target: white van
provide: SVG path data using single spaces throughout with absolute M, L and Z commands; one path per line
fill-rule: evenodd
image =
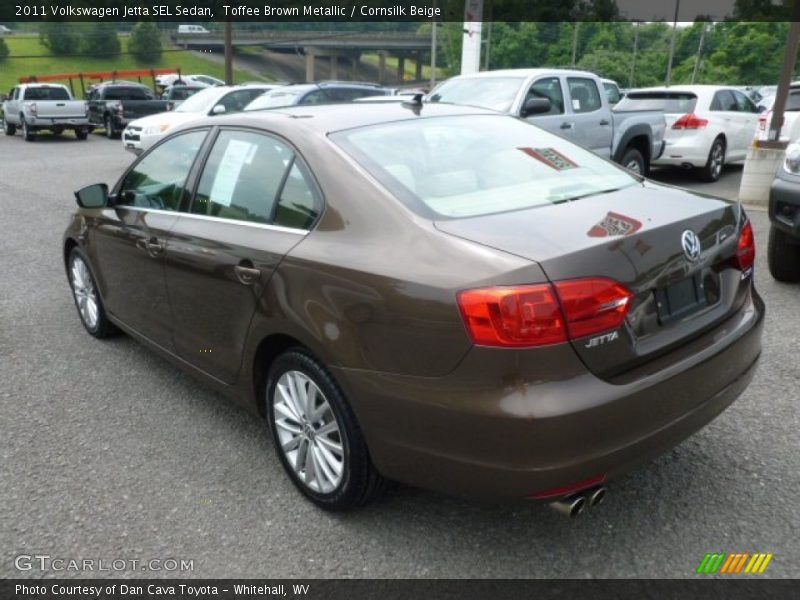
M 199 25 L 188 24 L 184 25 L 178 25 L 178 34 L 206 34 L 210 33 L 208 29 Z

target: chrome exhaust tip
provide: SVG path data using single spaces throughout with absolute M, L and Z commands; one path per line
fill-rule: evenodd
M 588 505 L 593 508 L 597 506 L 603 502 L 605 498 L 607 491 L 604 486 L 599 486 L 586 492 L 586 495 L 588 499 Z
M 579 515 L 584 509 L 586 505 L 586 499 L 584 495 L 579 494 L 558 500 L 550 503 L 550 507 L 562 514 L 570 518 L 573 518 Z

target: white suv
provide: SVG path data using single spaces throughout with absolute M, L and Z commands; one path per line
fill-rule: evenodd
M 616 110 L 648 110 L 659 109 L 664 111 L 667 127 L 665 138 L 665 151 L 652 165 L 670 165 L 697 169 L 701 178 L 707 181 L 717 181 L 725 163 L 743 160 L 752 141 L 758 118 L 758 107 L 743 93 L 734 87 L 702 85 L 639 89 L 629 92 L 617 105 Z

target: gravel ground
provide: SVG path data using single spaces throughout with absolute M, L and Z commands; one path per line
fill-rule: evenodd
M 605 505 L 571 522 L 541 505 L 501 506 L 480 504 L 399 486 L 365 509 L 345 515 L 328 515 L 301 499 L 282 472 L 263 425 L 125 336 L 104 343 L 90 338 L 81 327 L 67 285 L 61 259 L 60 238 L 74 205 L 71 191 L 98 180 L 113 183 L 132 157 L 118 143 L 95 135 L 80 143 L 66 133 L 62 139 L 44 138 L 34 143 L 0 136 L 0 194 L 4 234 L 0 239 L 0 531 L 0 577 L 72 574 L 14 570 L 14 556 L 40 553 L 62 558 L 127 559 L 192 559 L 194 571 L 169 574 L 199 577 L 691 577 L 706 551 L 775 553 L 767 577 L 800 577 L 800 392 L 794 355 L 800 334 L 800 287 L 776 284 L 764 265 L 768 223 L 765 212 L 751 211 L 759 251 L 756 280 L 768 306 L 763 357 L 755 380 L 743 396 L 711 425 L 663 457 L 610 484 Z M 663 180 L 725 195 L 734 194 L 742 170 L 733 168 L 714 186 L 701 185 L 680 172 L 659 173 Z M 167 575 L 136 570 L 118 575 Z

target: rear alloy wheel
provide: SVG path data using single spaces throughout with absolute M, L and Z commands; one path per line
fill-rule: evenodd
M 795 283 L 800 281 L 800 241 L 792 238 L 784 232 L 772 226 L 770 230 L 768 245 L 768 264 L 771 275 L 778 281 L 789 283 Z
M 706 165 L 700 171 L 700 177 L 703 181 L 710 182 L 715 182 L 719 180 L 724 166 L 725 158 L 725 144 L 722 139 L 717 138 L 712 145 Z
M 319 507 L 329 510 L 343 510 L 365 503 L 382 490 L 385 482 L 372 465 L 364 439 L 354 415 L 339 387 L 321 364 L 301 350 L 290 350 L 277 358 L 271 366 L 266 388 L 267 413 L 274 444 L 283 466 L 297 488 Z
M 623 156 L 621 163 L 623 167 L 639 175 L 644 176 L 646 173 L 645 161 L 641 153 L 636 148 L 628 148 Z
M 110 115 L 106 115 L 104 123 L 105 127 L 106 136 L 110 139 L 115 139 L 116 133 L 113 127 L 113 123 Z
M 25 120 L 23 118 L 22 123 L 22 132 L 23 138 L 27 141 L 31 142 L 35 140 L 35 136 L 33 131 L 30 128 Z
M 81 321 L 88 332 L 93 336 L 99 338 L 109 337 L 118 331 L 116 327 L 107 319 L 103 305 L 96 287 L 95 281 L 87 262 L 82 252 L 76 247 L 70 253 L 68 265 L 68 276 L 74 299 Z
M 7 122 L 5 119 L 5 115 L 3 115 L 1 123 L 2 123 L 2 128 L 6 136 L 13 136 L 16 132 L 16 126 Z

